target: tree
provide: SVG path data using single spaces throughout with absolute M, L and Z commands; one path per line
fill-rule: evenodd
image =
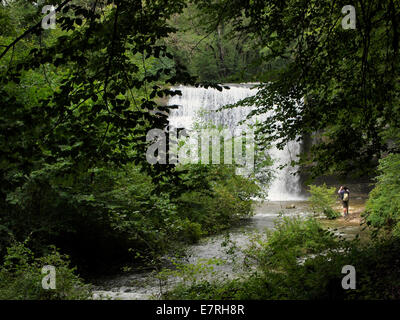
M 224 14 L 229 3 L 225 1 L 224 6 L 220 6 L 220 1 L 216 0 L 208 2 L 207 6 L 203 6 L 197 1 L 189 1 L 187 6 L 182 13 L 172 16 L 171 21 L 172 25 L 177 29 L 177 32 L 169 35 L 165 40 L 166 44 L 173 54 L 175 59 L 186 66 L 191 74 L 197 75 L 203 81 L 239 82 L 248 81 L 256 81 L 262 72 L 267 70 L 268 66 L 262 63 L 261 57 L 262 53 L 258 40 L 254 33 L 242 32 L 236 32 L 233 27 L 234 22 L 224 20 Z
M 398 237 L 400 234 L 400 183 L 399 179 L 400 161 L 400 154 L 392 154 L 380 160 L 379 171 L 375 188 L 371 192 L 366 205 L 366 211 L 364 215 L 367 223 L 378 230 L 382 228 Z

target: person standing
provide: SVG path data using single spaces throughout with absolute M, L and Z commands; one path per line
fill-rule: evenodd
M 350 195 L 349 189 L 345 186 L 341 186 L 338 192 L 339 195 L 341 199 L 342 200 L 344 217 L 348 217 L 349 213 L 349 193 Z

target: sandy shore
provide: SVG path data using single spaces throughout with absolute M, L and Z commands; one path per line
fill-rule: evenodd
M 349 215 L 346 217 L 343 216 L 343 210 L 341 202 L 338 201 L 337 205 L 334 209 L 342 213 L 342 216 L 336 219 L 337 223 L 344 225 L 359 225 L 362 223 L 362 219 L 361 214 L 365 211 L 365 207 L 366 199 L 362 198 L 359 198 L 352 201 L 350 201 L 349 208 Z

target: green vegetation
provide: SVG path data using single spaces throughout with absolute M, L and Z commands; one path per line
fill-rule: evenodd
M 148 0 L 49 0 L 46 4 L 57 5 L 57 28 L 45 30 L 41 27 L 43 1 L 0 0 L 0 106 L 0 299 L 86 299 L 91 291 L 76 274 L 87 278 L 97 273 L 115 272 L 125 265 L 157 264 L 161 256 L 185 243 L 194 243 L 204 236 L 220 232 L 252 215 L 252 198 L 261 195 L 259 182 L 267 184 L 271 176 L 269 158 L 262 153 L 275 142 L 282 148 L 288 141 L 312 138 L 311 150 L 302 150 L 299 161 L 292 161 L 313 178 L 328 174 L 345 177 L 379 174 L 367 204 L 366 221 L 377 236 L 366 244 L 341 240 L 322 229 L 314 219 L 280 219 L 274 232 L 255 239 L 244 255 L 249 268 L 246 275 L 233 280 L 212 282 L 203 280 L 188 286 L 182 285 L 166 295 L 170 298 L 256 299 L 399 299 L 399 278 L 400 110 L 399 81 L 400 59 L 399 6 L 395 0 L 355 0 L 357 30 L 345 30 L 341 25 L 343 1 L 265 0 Z M 225 107 L 254 106 L 250 115 L 263 115 L 256 127 L 256 173 L 245 178 L 235 174 L 236 165 L 151 165 L 146 159 L 148 130 L 168 127 L 168 112 L 175 107 L 166 105 L 168 98 L 181 93 L 173 87 L 180 84 L 222 90 L 221 82 L 259 82 L 257 95 Z M 334 191 L 325 186 L 310 186 L 313 210 L 333 220 L 338 214 L 332 210 Z M 41 266 L 50 263 L 57 267 L 59 285 L 55 291 L 43 291 L 40 285 Z M 346 264 L 357 265 L 358 290 L 345 292 L 340 286 L 341 267 Z M 194 271 L 189 266 L 179 271 Z
M 234 24 L 234 30 L 255 34 L 265 48 L 266 54 L 262 60 L 266 64 L 282 59 L 286 62 L 281 68 L 274 70 L 274 80 L 262 82 L 256 95 L 238 103 L 243 106 L 258 106 L 252 113 L 266 115 L 259 133 L 265 134 L 262 141 L 268 142 L 275 141 L 282 147 L 289 141 L 302 137 L 313 137 L 312 149 L 303 152 L 299 161 L 313 178 L 326 174 L 350 176 L 374 175 L 378 159 L 388 152 L 398 153 L 399 143 L 392 143 L 394 130 L 400 127 L 399 88 L 400 55 L 399 34 L 399 7 L 395 0 L 376 1 L 370 0 L 356 1 L 352 3 L 356 11 L 356 29 L 344 29 L 341 23 L 343 18 L 342 9 L 347 3 L 340 1 L 297 0 L 239 1 L 222 0 L 218 1 L 199 0 L 201 5 L 219 12 L 224 11 L 223 19 Z
M 392 154 L 380 160 L 379 173 L 375 187 L 370 194 L 369 200 L 366 205 L 366 210 L 365 217 L 368 224 L 378 229 L 385 229 L 387 233 L 392 233 L 395 237 L 400 237 L 400 181 L 399 177 L 400 169 L 400 154 Z
M 0 262 L 7 262 L 7 248 L 12 248 L 14 241 L 30 240 L 23 249 L 39 258 L 25 259 L 26 263 L 11 272 L 4 268 L 4 297 L 18 299 L 47 297 L 33 282 L 40 277 L 39 263 L 54 257 L 48 253 L 48 245 L 54 245 L 63 253 L 56 267 L 66 268 L 69 260 L 84 277 L 93 277 L 96 273 L 117 272 L 125 264 L 157 263 L 159 257 L 183 242 L 188 243 L 197 241 L 200 237 L 226 229 L 252 214 L 252 197 L 260 192 L 253 178 L 245 178 L 235 175 L 235 166 L 169 165 L 150 165 L 146 160 L 146 134 L 150 128 L 164 128 L 168 121 L 165 115 L 148 111 L 168 111 L 170 107 L 162 105 L 168 97 L 179 93 L 167 88 L 178 83 L 194 84 L 194 80 L 182 67 L 175 63 L 169 51 L 161 41 L 173 30 L 168 24 L 168 19 L 183 10 L 184 0 L 173 3 L 166 1 L 144 3 L 137 1 L 120 1 L 114 5 L 109 1 L 58 1 L 57 28 L 46 30 L 41 28 L 42 11 L 32 2 L 15 0 L 0 4 L 0 91 L 3 109 L 0 117 L 1 173 L 0 206 Z M 73 293 L 67 288 L 62 288 L 71 299 L 85 297 Z M 8 47 L 17 36 L 25 32 L 26 36 Z M 24 295 L 23 286 L 32 288 Z M 27 273 L 27 279 L 20 279 L 23 272 Z M 62 298 L 61 293 L 55 292 L 54 297 Z M 71 276 L 77 270 L 69 268 Z
M 34 254 L 26 245 L 26 243 L 16 243 L 7 248 L 7 253 L 4 257 L 4 263 L 0 267 L 0 299 L 5 300 L 9 299 L 16 300 L 66 300 L 87 299 L 91 297 L 89 286 L 84 284 L 82 280 L 76 275 L 76 269 L 69 266 L 68 257 L 59 253 L 55 247 L 50 247 L 49 253 L 40 258 L 35 258 Z M 42 286 L 42 280 L 44 276 L 42 273 L 42 267 L 48 265 L 54 266 L 56 271 L 56 280 L 55 284 L 56 288 L 53 290 L 45 290 Z
M 166 43 L 174 55 L 174 59 L 187 67 L 190 73 L 198 76 L 200 80 L 225 83 L 238 82 L 251 82 L 260 81 L 264 74 L 278 64 L 270 65 L 262 59 L 266 53 L 255 34 L 244 31 L 238 31 L 234 29 L 234 22 L 222 20 L 231 3 L 226 2 L 221 6 L 216 2 L 211 2 L 206 5 L 197 1 L 189 2 L 183 13 L 172 17 L 171 23 L 178 31 L 167 38 Z
M 324 184 L 320 186 L 312 185 L 309 186 L 309 191 L 311 195 L 309 199 L 310 205 L 314 213 L 322 213 L 329 219 L 334 219 L 340 216 L 340 213 L 334 210 L 333 208 L 336 202 L 337 196 L 335 187 L 329 188 Z
M 252 244 L 247 251 L 247 264 L 251 265 L 252 262 L 256 262 L 259 267 L 263 270 L 271 269 L 276 271 L 280 271 L 281 267 L 288 265 L 296 264 L 296 260 L 304 256 L 312 254 L 319 254 L 325 250 L 335 248 L 336 243 L 332 234 L 329 231 L 323 230 L 316 220 L 312 218 L 303 219 L 297 217 L 293 218 L 283 217 L 275 222 L 274 230 L 268 230 L 263 238 L 254 239 Z

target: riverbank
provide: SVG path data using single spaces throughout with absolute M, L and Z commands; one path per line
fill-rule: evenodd
M 336 211 L 341 212 L 341 216 L 333 220 L 325 219 L 323 218 L 319 220 L 322 226 L 329 229 L 334 230 L 348 239 L 353 239 L 358 235 L 362 241 L 368 241 L 370 238 L 370 233 L 369 229 L 363 229 L 363 219 L 361 216 L 365 209 L 366 200 L 367 200 L 366 196 L 360 196 L 356 198 L 351 200 L 349 208 L 349 216 L 344 218 L 342 205 L 340 201 L 337 201 L 336 205 L 334 208 Z

